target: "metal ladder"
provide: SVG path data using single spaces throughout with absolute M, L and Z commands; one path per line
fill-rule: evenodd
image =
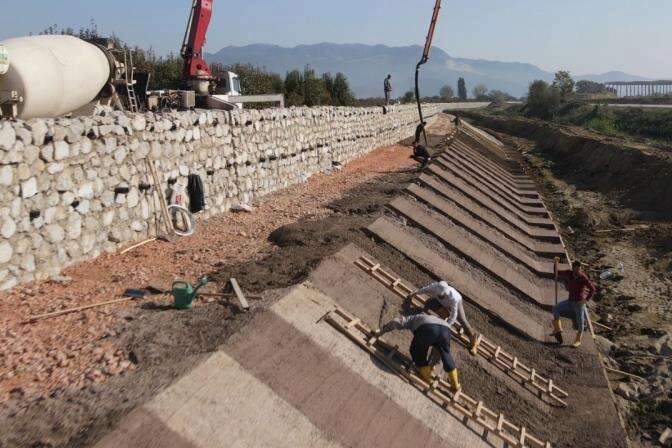
M 124 66 L 126 90 L 128 101 L 129 110 L 135 113 L 139 111 L 139 108 L 136 94 L 134 89 L 133 70 L 133 66 L 132 53 L 129 51 L 124 51 Z

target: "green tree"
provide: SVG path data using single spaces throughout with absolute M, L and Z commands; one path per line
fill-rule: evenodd
M 515 100 L 516 98 L 509 94 L 500 90 L 492 90 L 485 96 L 488 100 L 496 104 L 503 104 L 509 101 Z
M 400 99 L 400 101 L 404 104 L 410 103 L 415 101 L 415 92 L 412 90 L 408 90 Z
M 451 86 L 447 85 L 445 85 L 440 89 L 439 94 L 439 96 L 444 100 L 450 100 L 454 98 L 454 91 Z
M 551 119 L 561 103 L 561 94 L 559 89 L 554 86 L 549 86 L 544 80 L 537 80 L 530 84 L 526 106 L 528 115 L 544 119 Z
M 476 99 L 482 100 L 487 98 L 486 96 L 488 91 L 487 87 L 483 84 L 478 84 L 472 89 L 473 97 Z
M 552 85 L 560 92 L 561 98 L 564 101 L 569 94 L 573 92 L 575 83 L 571 76 L 569 71 L 557 71 Z
M 606 89 L 604 84 L 598 83 L 593 81 L 585 80 L 581 80 L 576 83 L 576 89 L 577 93 L 584 94 L 596 94 L 607 93 L 607 89 Z
M 287 106 L 299 106 L 304 104 L 303 85 L 303 76 L 301 72 L 297 70 L 292 70 L 286 74 L 284 85 L 285 89 L 285 101 Z
M 348 80 L 346 75 L 340 72 L 338 72 L 331 82 L 331 86 L 325 78 L 326 87 L 330 94 L 331 100 L 331 104 L 335 106 L 352 106 L 355 102 L 355 97 L 350 88 Z
M 304 106 L 317 106 L 331 103 L 329 93 L 326 89 L 324 80 L 320 77 L 317 77 L 315 70 L 307 65 L 304 69 L 303 80 Z
M 458 95 L 459 99 L 463 101 L 467 99 L 467 90 L 466 83 L 464 79 L 465 78 L 460 77 L 458 80 Z

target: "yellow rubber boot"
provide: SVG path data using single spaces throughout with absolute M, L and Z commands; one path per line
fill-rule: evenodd
M 562 330 L 562 325 L 560 319 L 554 319 L 553 322 L 553 326 L 554 330 L 552 334 L 550 335 L 554 336 L 559 345 L 563 343 Z
M 474 335 L 471 339 L 470 353 L 472 356 L 476 356 L 478 352 L 478 348 L 480 344 L 480 339 L 479 337 Z
M 457 369 L 453 369 L 452 371 L 448 372 L 448 379 L 450 383 L 452 391 L 454 392 L 458 392 L 457 391 L 461 390 L 461 386 L 459 382 L 458 373 Z
M 572 343 L 572 347 L 577 348 L 581 346 L 582 340 L 582 332 L 577 332 L 575 340 L 573 344 Z
M 433 366 L 429 365 L 427 366 L 419 367 L 418 369 L 420 377 L 429 384 L 431 385 L 433 380 L 432 376 Z

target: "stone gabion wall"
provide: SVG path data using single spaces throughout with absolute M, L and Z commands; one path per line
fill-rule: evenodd
M 306 180 L 314 173 L 329 170 L 334 162 L 344 163 L 375 148 L 394 143 L 413 134 L 417 120 L 417 110 L 412 106 L 391 106 L 384 115 L 381 108 L 335 108 L 331 107 L 252 110 L 226 112 L 214 111 L 132 114 L 118 112 L 103 116 L 0 122 L 0 289 L 8 289 L 21 282 L 50 278 L 69 264 L 98 256 L 102 251 L 112 251 L 129 242 L 155 235 L 156 192 L 141 187 L 152 183 L 147 160 L 154 160 L 167 192 L 173 184 L 186 186 L 189 173 L 199 174 L 204 183 L 207 205 L 204 216 L 227 212 L 233 204 L 250 202 L 255 198 Z M 425 112 L 430 120 L 442 109 L 440 104 L 425 106 Z

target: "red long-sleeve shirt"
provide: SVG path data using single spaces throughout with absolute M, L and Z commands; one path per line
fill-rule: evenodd
M 596 293 L 596 288 L 595 286 L 585 273 L 581 272 L 578 274 L 574 274 L 572 270 L 564 270 L 558 272 L 558 279 L 564 281 L 566 287 L 569 293 L 569 301 L 590 301 Z

